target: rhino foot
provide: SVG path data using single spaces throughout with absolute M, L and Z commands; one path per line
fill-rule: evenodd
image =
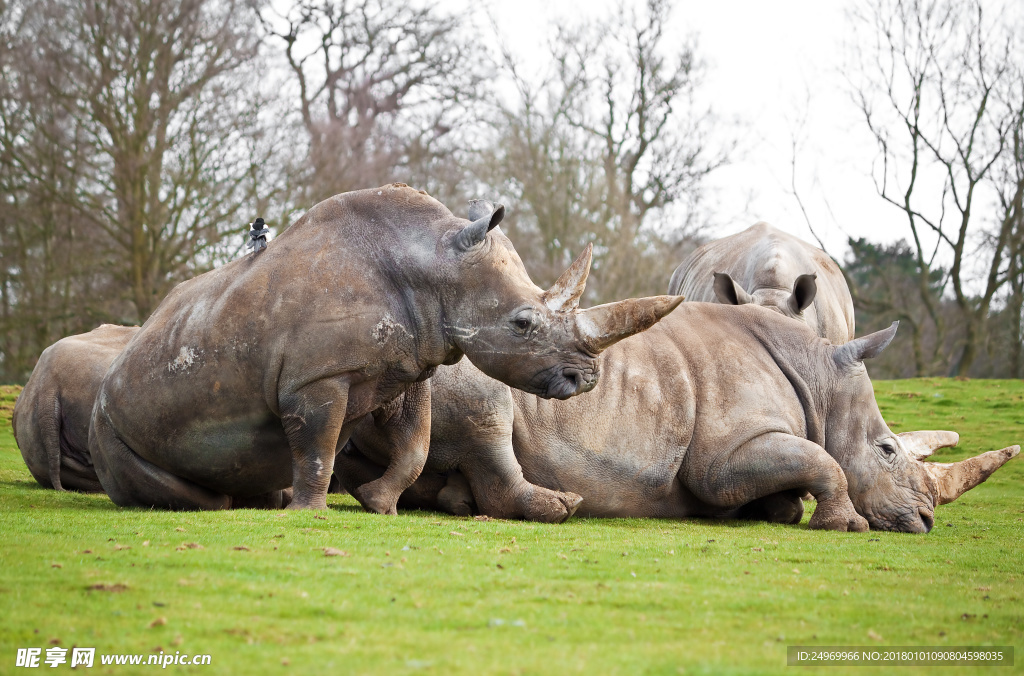
M 523 519 L 545 523 L 562 523 L 574 514 L 582 501 L 582 497 L 574 493 L 554 491 L 534 485 L 533 490 L 525 497 L 523 509 Z
M 288 489 L 280 490 L 254 496 L 242 497 L 231 497 L 231 509 L 271 509 L 275 510 L 287 507 L 291 500 L 293 490 L 289 487 Z
M 472 516 L 476 511 L 476 505 L 470 485 L 462 473 L 456 472 L 448 476 L 446 483 L 437 496 L 438 507 L 448 513 L 458 516 Z
M 395 496 L 389 491 L 381 490 L 381 486 L 374 485 L 378 483 L 376 481 L 359 487 L 352 491 L 352 495 L 357 499 L 366 511 L 373 513 L 389 515 L 397 515 L 397 496 Z
M 802 499 L 793 492 L 786 492 L 768 495 L 746 504 L 739 510 L 738 518 L 747 520 L 766 521 L 772 523 L 797 524 L 801 521 L 804 510 Z
M 301 501 L 297 499 L 294 499 L 284 508 L 290 510 L 299 510 L 303 509 L 322 510 L 327 510 L 328 508 L 325 497 L 318 500 L 315 499 L 307 501 Z
M 810 529 L 832 530 L 846 532 L 865 532 L 869 530 L 869 525 L 866 519 L 856 512 L 846 493 L 838 498 L 819 500 L 817 507 L 810 520 L 809 525 Z

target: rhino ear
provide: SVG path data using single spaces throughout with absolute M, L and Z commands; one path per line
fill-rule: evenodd
M 730 305 L 738 305 L 747 304 L 753 302 L 753 298 L 739 285 L 733 280 L 729 274 L 715 272 L 713 288 L 716 297 L 720 303 Z
M 471 221 L 476 221 L 482 218 L 490 216 L 494 210 L 494 206 L 490 201 L 481 199 L 475 199 L 469 201 L 468 219 Z
M 480 211 L 484 211 L 484 215 L 477 218 L 455 235 L 454 240 L 455 247 L 461 251 L 466 251 L 483 242 L 488 232 L 499 224 L 504 216 L 504 206 L 500 204 L 494 207 L 484 200 L 476 200 L 471 203 L 470 216 L 479 215 Z M 486 208 L 479 204 L 481 202 L 485 203 Z
M 833 357 L 836 363 L 842 365 L 851 364 L 878 356 L 889 344 L 895 336 L 899 322 L 895 321 L 888 328 L 851 341 L 836 347 Z
M 811 305 L 816 295 L 817 290 L 816 281 L 816 274 L 803 274 L 798 277 L 794 283 L 792 293 L 788 301 L 789 308 L 796 314 L 801 314 L 805 309 Z

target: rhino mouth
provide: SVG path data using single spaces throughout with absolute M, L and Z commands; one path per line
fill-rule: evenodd
M 897 532 L 918 533 L 927 533 L 931 531 L 934 525 L 934 515 L 932 510 L 922 507 L 915 510 L 906 512 L 891 516 L 867 515 L 871 530 L 881 530 Z
M 527 391 L 543 398 L 564 400 L 583 393 L 591 391 L 596 385 L 598 380 L 598 371 L 596 367 L 590 368 L 572 365 L 571 366 L 559 365 L 548 369 L 537 376 Z
M 580 369 L 571 367 L 567 367 L 562 370 L 561 379 L 552 384 L 548 391 L 552 391 L 551 398 L 565 399 L 575 395 L 587 392 L 591 390 L 596 386 L 597 380 L 597 374 L 588 374 Z

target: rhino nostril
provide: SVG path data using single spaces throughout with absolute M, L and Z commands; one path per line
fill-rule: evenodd
M 933 515 L 929 512 L 923 510 L 919 510 L 919 514 L 925 529 L 925 533 L 930 532 L 934 524 Z
M 575 368 L 565 368 L 563 371 L 563 377 L 572 382 L 573 382 L 577 391 L 583 387 L 584 383 L 583 373 L 579 370 Z

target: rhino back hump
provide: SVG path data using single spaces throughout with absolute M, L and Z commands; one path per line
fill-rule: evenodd
M 823 251 L 766 223 L 759 223 L 739 233 L 703 244 L 677 267 L 670 282 L 669 292 L 684 295 L 688 301 L 716 302 L 713 286 L 714 272 L 727 273 L 746 291 L 768 305 L 779 305 L 788 297 L 798 276 L 802 274 L 816 274 L 818 290 L 812 305 L 804 311 L 805 322 L 819 335 L 837 344 L 849 341 L 854 337 L 854 312 L 851 294 L 841 271 L 834 261 Z
M 407 187 L 389 187 L 337 196 L 317 205 L 267 247 L 174 287 L 111 367 L 102 385 L 101 404 L 122 440 L 143 458 L 203 485 L 202 464 L 234 466 L 249 448 L 283 457 L 288 448 L 278 419 L 280 394 L 324 378 L 344 378 L 351 386 L 347 419 L 366 413 L 401 391 L 405 379 L 415 379 L 417 338 L 406 314 L 408 299 L 394 291 L 403 262 L 413 265 L 426 249 L 432 251 L 451 214 L 442 205 Z M 392 373 L 404 365 L 410 373 Z M 267 461 L 283 467 L 282 458 Z

